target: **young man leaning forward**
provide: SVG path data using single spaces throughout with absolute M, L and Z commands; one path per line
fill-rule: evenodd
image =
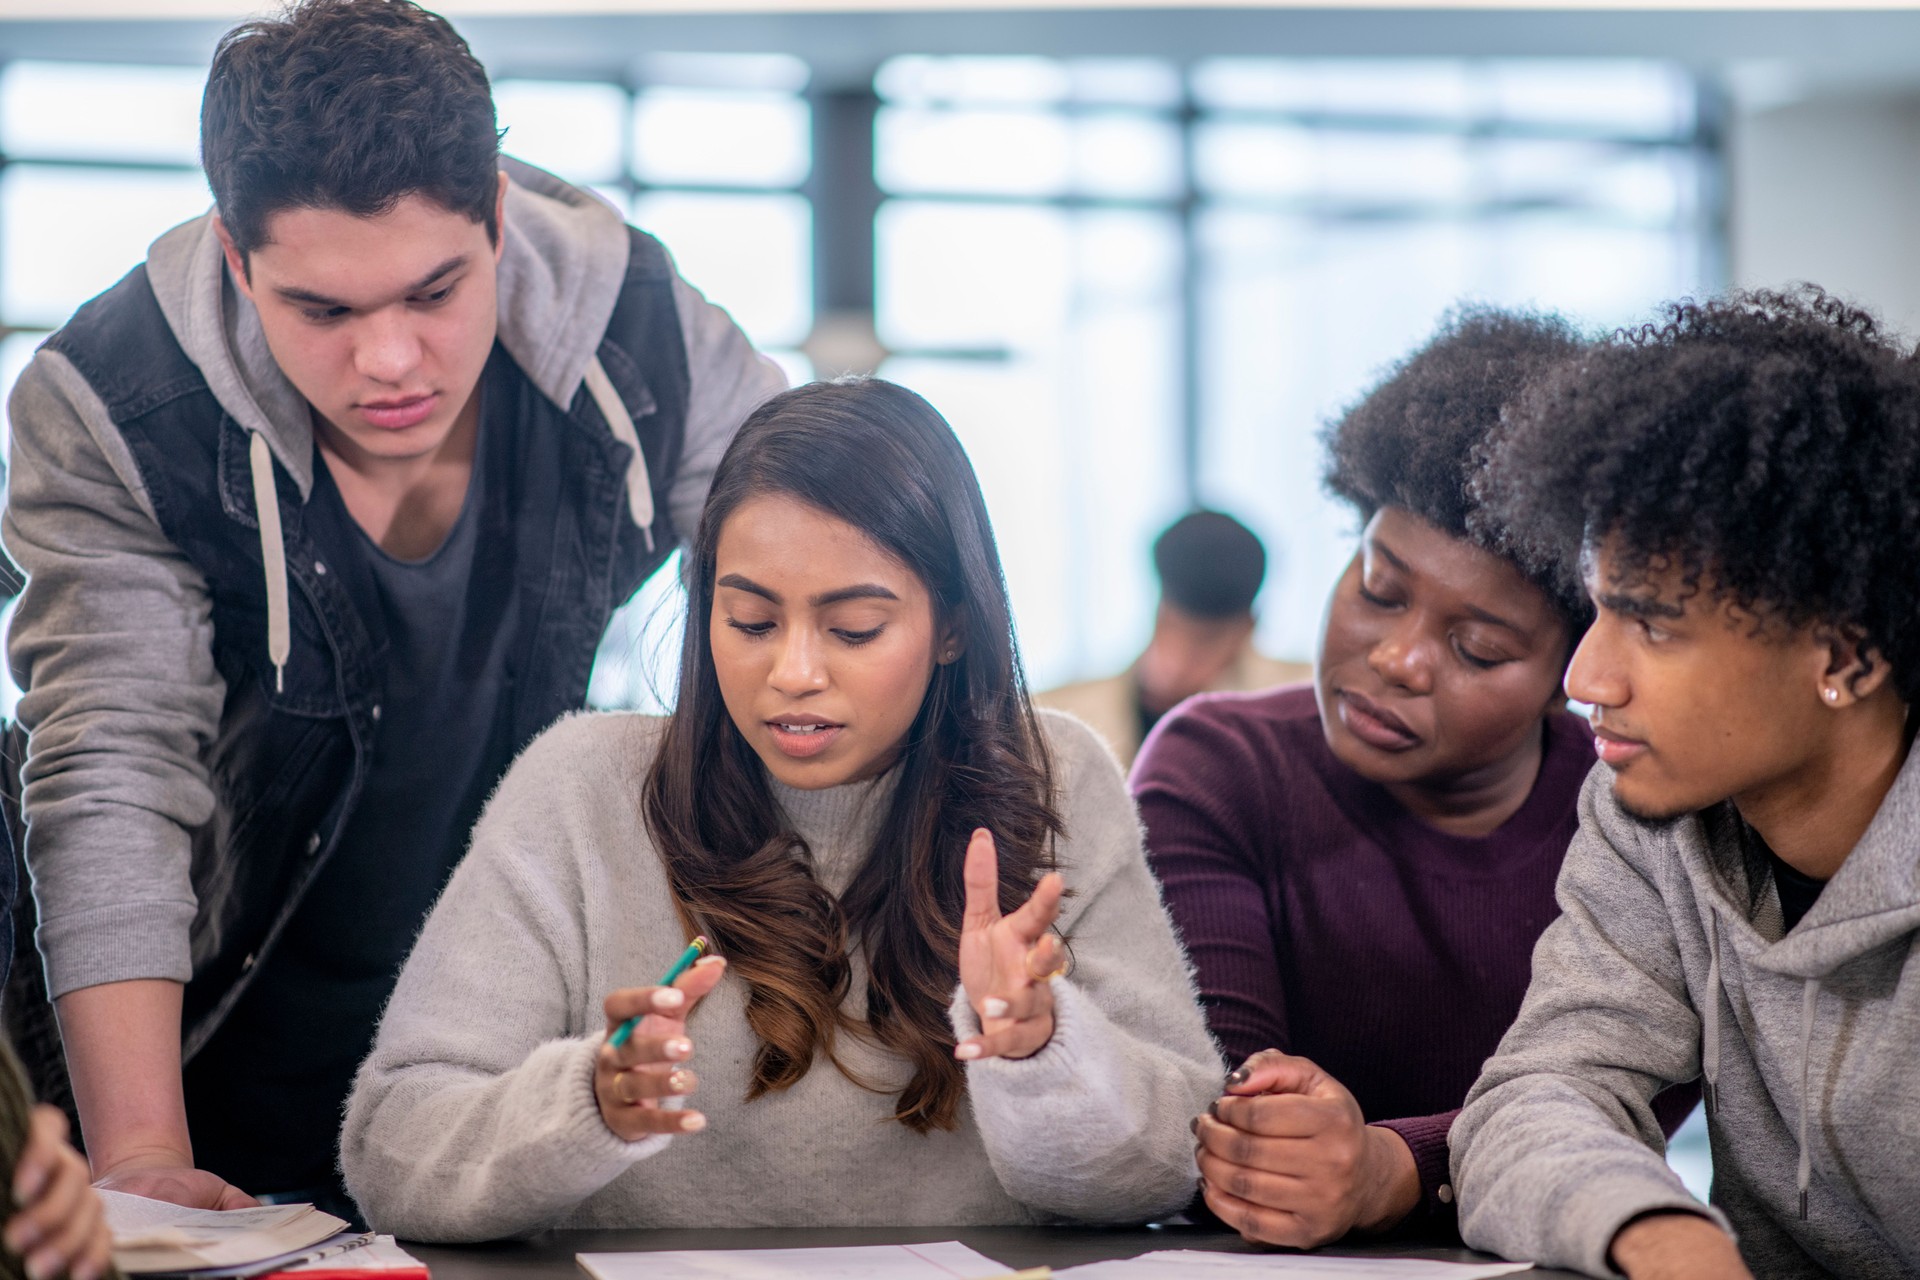
M 1557 887 L 1563 913 L 1541 938 L 1525 1005 L 1452 1130 L 1452 1169 L 1468 1244 L 1549 1264 L 1632 1277 L 1912 1276 L 1920 1269 L 1920 764 L 1910 758 L 1920 639 L 1920 367 L 1864 314 L 1811 290 L 1672 307 L 1664 326 L 1617 337 L 1535 387 L 1510 420 L 1484 482 L 1491 511 L 1532 536 L 1538 554 L 1580 555 L 1599 616 L 1571 661 L 1568 694 L 1591 705 L 1601 762 L 1582 794 L 1580 824 Z M 1664 1165 L 1650 1099 L 1671 1081 L 1706 1080 L 1715 1169 L 1711 1209 L 1696 1204 Z

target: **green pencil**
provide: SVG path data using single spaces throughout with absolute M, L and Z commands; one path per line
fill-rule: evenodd
M 706 951 L 710 944 L 704 935 L 696 936 L 657 984 L 662 987 L 669 987 L 692 966 Z M 630 1037 L 640 1020 L 641 1015 L 636 1015 L 622 1023 L 609 1038 L 608 1043 L 615 1048 L 623 1046 Z

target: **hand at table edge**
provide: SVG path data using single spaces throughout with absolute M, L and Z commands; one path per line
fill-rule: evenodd
M 1193 1123 L 1207 1207 L 1249 1241 L 1301 1248 L 1315 1248 L 1352 1234 L 1377 1235 L 1394 1229 L 1419 1207 L 1421 1192 L 1418 1164 L 1408 1143 L 1394 1130 L 1367 1123 L 1353 1095 L 1338 1080 L 1306 1058 L 1270 1050 L 1257 1053 L 1227 1079 L 1228 1092 Z
M 1631 1280 L 1754 1280 L 1731 1237 L 1707 1216 L 1682 1210 L 1661 1209 L 1635 1217 L 1617 1231 L 1607 1253 L 1610 1263 Z

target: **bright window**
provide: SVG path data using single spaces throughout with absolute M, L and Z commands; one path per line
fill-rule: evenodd
M 974 456 L 1007 558 L 1017 620 L 1035 686 L 1120 670 L 1144 642 L 1151 616 L 1150 539 L 1192 500 L 1232 510 L 1266 538 L 1274 565 L 1263 606 L 1262 644 L 1281 657 L 1310 657 L 1325 592 L 1351 548 L 1351 520 L 1320 493 L 1318 430 L 1463 298 L 1561 309 L 1585 325 L 1621 324 L 1674 294 L 1713 286 L 1712 153 L 1697 135 L 1694 83 L 1664 63 L 1215 58 L 1182 75 L 1170 63 L 903 56 L 880 70 L 876 173 L 887 199 L 878 226 L 878 331 L 897 355 L 885 371 L 918 387 L 950 416 Z
M 1318 430 L 1433 329 L 1445 309 L 1462 299 L 1559 310 L 1584 326 L 1611 327 L 1645 317 L 1660 300 L 1719 285 L 1711 258 L 1713 157 L 1695 133 L 1695 85 L 1673 68 L 1651 63 L 1417 63 L 1396 81 L 1392 64 L 1234 59 L 1196 68 L 1199 279 L 1199 498 L 1246 518 L 1278 550 L 1281 568 L 1264 597 L 1261 643 L 1282 657 L 1311 657 L 1326 592 L 1352 550 L 1352 519 L 1320 492 Z

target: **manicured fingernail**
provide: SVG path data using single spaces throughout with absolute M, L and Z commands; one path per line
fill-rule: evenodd
M 1250 1069 L 1244 1065 L 1229 1074 L 1226 1078 L 1226 1084 L 1230 1087 L 1241 1085 L 1249 1079 L 1251 1074 Z
M 670 1091 L 675 1094 L 687 1094 L 693 1092 L 697 1086 L 697 1077 L 691 1070 L 683 1068 L 677 1068 L 669 1073 L 667 1081 Z
M 697 1132 L 704 1129 L 707 1124 L 707 1119 L 702 1113 L 691 1112 L 683 1115 L 680 1121 L 680 1129 L 684 1132 Z
M 717 965 L 723 965 L 727 962 L 724 957 L 708 955 L 696 961 L 693 967 L 698 968 L 711 967 Z
M 31 1202 L 41 1191 L 45 1183 L 48 1171 L 44 1164 L 36 1162 L 31 1164 L 24 1163 L 17 1168 L 12 1186 L 13 1201 L 16 1206 L 23 1206 Z
M 671 1058 L 684 1058 L 690 1056 L 692 1049 L 690 1040 L 677 1037 L 668 1040 L 663 1047 L 665 1054 Z
M 1190 1123 L 1190 1131 L 1197 1136 L 1200 1120 L 1200 1116 L 1195 1116 Z
M 669 987 L 656 990 L 652 998 L 652 1004 L 655 1009 L 664 1010 L 677 1009 L 685 1004 L 685 994 L 678 989 Z
M 955 1052 L 956 1060 L 968 1061 L 976 1059 L 980 1056 L 981 1048 L 978 1043 L 968 1042 L 957 1046 Z
M 985 1017 L 992 1018 L 1001 1018 L 1007 1016 L 1010 1007 L 1007 1001 L 999 998 L 989 997 L 982 1001 L 982 1012 Z
M 1207 1114 L 1217 1121 L 1220 1119 L 1219 1112 L 1219 1101 L 1221 1100 L 1217 1099 L 1209 1104 Z
M 1209 1188 L 1207 1181 L 1203 1176 L 1197 1179 L 1199 1191 L 1203 1194 L 1207 1192 Z

